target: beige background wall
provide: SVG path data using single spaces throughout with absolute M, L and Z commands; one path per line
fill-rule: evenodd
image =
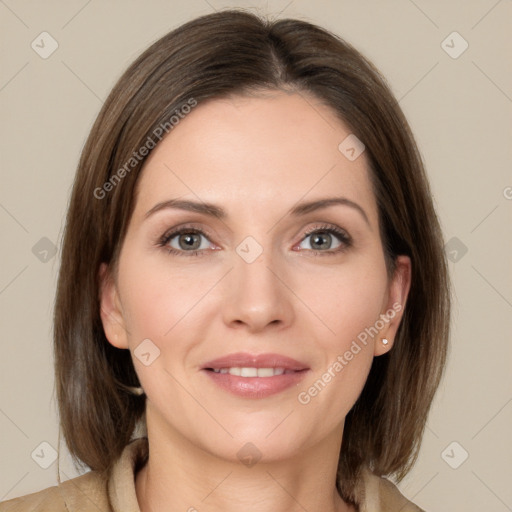
M 421 0 L 359 1 L 353 0 L 231 1 L 212 0 L 168 1 L 68 0 L 64 1 L 0 0 L 1 68 L 0 84 L 1 132 L 0 220 L 1 232 L 0 305 L 2 335 L 0 365 L 0 501 L 48 487 L 56 482 L 57 465 L 51 451 L 59 445 L 51 351 L 51 315 L 58 261 L 53 252 L 61 234 L 69 190 L 81 147 L 104 98 L 125 66 L 151 42 L 190 18 L 229 6 L 241 6 L 282 17 L 298 17 L 317 23 L 341 35 L 367 55 L 383 71 L 410 121 L 424 156 L 449 250 L 455 293 L 452 343 L 448 369 L 431 414 L 419 461 L 410 476 L 400 485 L 403 493 L 430 511 L 512 511 L 512 443 L 509 438 L 512 421 L 512 169 L 511 119 L 512 111 L 512 4 L 511 0 L 431 1 Z M 62 445 L 61 479 L 76 476 Z M 58 49 L 44 60 L 54 44 L 44 30 L 58 43 Z

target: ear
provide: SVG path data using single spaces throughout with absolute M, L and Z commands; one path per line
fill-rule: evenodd
M 376 340 L 374 351 L 374 355 L 378 356 L 388 352 L 392 348 L 396 334 L 402 318 L 411 284 L 411 279 L 412 267 L 410 258 L 405 255 L 401 255 L 396 258 L 396 267 L 395 272 L 389 286 L 388 298 L 386 303 L 380 316 L 381 322 L 385 324 L 380 331 Z M 387 344 L 382 343 L 382 339 L 388 340 Z
M 100 286 L 100 314 L 105 334 L 108 341 L 114 346 L 121 349 L 125 349 L 129 348 L 128 344 L 127 331 L 125 327 L 125 323 L 116 285 L 109 269 L 105 263 L 101 263 L 98 277 Z

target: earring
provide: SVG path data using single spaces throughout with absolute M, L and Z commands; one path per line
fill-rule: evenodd
M 383 338 L 382 341 L 383 345 L 388 345 L 389 341 L 385 338 Z

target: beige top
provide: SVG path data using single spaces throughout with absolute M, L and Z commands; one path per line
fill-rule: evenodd
M 84 512 L 88 511 L 101 512 L 140 512 L 135 489 L 135 469 L 148 453 L 147 438 L 138 438 L 127 445 L 120 458 L 115 465 L 110 479 L 106 482 L 97 472 L 90 472 L 41 491 L 0 503 L 0 512 Z M 422 512 L 422 510 L 406 499 L 390 481 L 367 472 L 364 477 L 361 487 L 358 493 L 358 501 L 360 512 Z

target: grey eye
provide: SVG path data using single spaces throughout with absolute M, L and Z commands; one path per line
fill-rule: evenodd
M 193 251 L 197 250 L 206 249 L 210 246 L 205 236 L 200 233 L 188 232 L 176 235 L 170 239 L 168 243 L 172 248 L 185 251 Z
M 301 244 L 301 248 L 303 249 L 318 250 L 328 250 L 337 248 L 342 244 L 338 237 L 326 231 L 316 231 L 308 235 L 307 235 Z M 302 246 L 305 242 L 307 245 L 304 247 Z

